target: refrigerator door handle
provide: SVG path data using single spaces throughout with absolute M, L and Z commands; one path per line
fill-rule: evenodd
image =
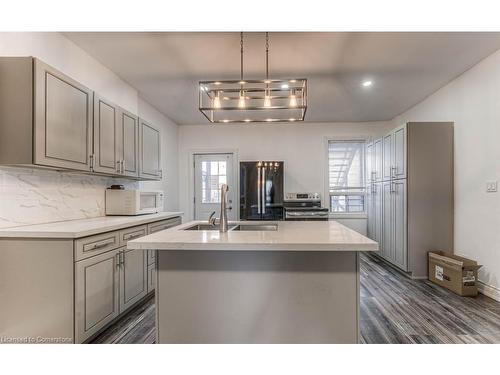
M 262 210 L 261 208 L 262 214 L 265 214 L 266 198 L 266 192 L 265 185 L 266 181 L 265 172 L 265 168 L 266 167 L 262 168 L 262 182 L 261 186 L 262 190 L 262 199 L 261 197 L 262 203 Z
M 258 171 L 257 186 L 257 200 L 258 204 L 257 211 L 258 214 L 261 214 L 261 196 L 260 192 L 261 174 L 261 170 L 260 166 L 257 166 Z

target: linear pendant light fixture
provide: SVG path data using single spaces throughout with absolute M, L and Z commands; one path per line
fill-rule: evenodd
M 265 79 L 244 79 L 243 70 L 244 55 L 243 32 L 240 32 L 240 80 L 199 81 L 199 111 L 212 123 L 240 123 L 263 122 L 290 122 L 303 121 L 307 110 L 307 79 L 302 78 L 284 79 L 269 79 L 269 33 L 266 32 L 266 42 L 265 46 L 266 64 Z

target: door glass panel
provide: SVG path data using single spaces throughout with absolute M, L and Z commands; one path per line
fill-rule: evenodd
M 221 185 L 227 183 L 227 161 L 202 161 L 201 164 L 202 178 L 201 180 L 202 184 L 201 188 L 202 194 L 202 203 L 207 204 L 213 204 L 220 203 L 220 189 Z

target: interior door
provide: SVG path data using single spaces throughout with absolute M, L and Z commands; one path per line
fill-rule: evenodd
M 138 118 L 134 115 L 122 109 L 119 114 L 118 127 L 118 149 L 119 159 L 121 162 L 121 174 L 128 176 L 137 177 L 139 172 L 139 164 L 138 160 L 139 152 L 138 148 L 139 146 L 139 133 Z
M 407 168 L 406 157 L 407 159 L 407 144 L 406 125 L 401 126 L 403 127 L 398 128 L 393 131 L 393 144 L 394 142 L 393 151 L 393 178 L 398 179 L 402 178 L 406 178 Z
M 396 180 L 392 182 L 393 186 L 393 195 L 394 199 L 393 208 L 394 217 L 393 215 L 394 245 L 394 263 L 407 272 L 408 265 L 407 246 L 407 217 L 406 213 L 407 209 L 406 204 L 406 179 Z
M 119 121 L 117 107 L 96 94 L 94 94 L 94 121 L 93 128 L 94 162 L 93 169 L 97 172 L 116 174 L 120 173 L 120 166 L 117 159 L 118 155 L 117 148 L 118 144 L 117 140 L 118 120 Z
M 93 335 L 116 317 L 119 313 L 119 293 L 118 250 L 114 250 L 79 261 L 75 263 L 75 324 L 76 342 L 81 343 Z
M 34 131 L 35 135 L 34 160 L 35 164 L 79 170 L 90 171 L 90 156 L 92 152 L 92 132 L 93 94 L 91 90 L 40 61 L 35 59 L 35 124 Z
M 125 248 L 121 248 L 120 283 L 120 314 L 134 304 L 147 294 L 147 260 L 146 251 L 142 250 L 128 250 Z
M 230 187 L 227 194 L 228 220 L 237 220 L 234 200 L 238 191 L 238 186 L 236 185 L 233 170 L 233 154 L 229 153 L 217 153 L 215 154 L 194 154 L 194 216 L 195 220 L 206 220 L 212 212 L 216 211 L 216 217 L 220 217 L 220 188 L 222 184 L 226 184 Z
M 139 121 L 139 136 L 140 158 L 140 176 L 145 178 L 158 179 L 162 179 L 161 160 L 161 138 L 160 131 L 145 121 L 141 119 Z

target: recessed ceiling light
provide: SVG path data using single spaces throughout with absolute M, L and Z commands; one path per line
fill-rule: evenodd
M 289 88 L 289 85 L 287 84 L 282 84 L 281 87 L 281 89 L 285 89 L 285 90 Z
M 222 122 L 227 123 L 230 121 L 227 119 L 223 119 Z
M 363 81 L 362 86 L 364 87 L 368 87 L 372 86 L 373 82 L 370 80 L 365 80 L 367 81 Z

